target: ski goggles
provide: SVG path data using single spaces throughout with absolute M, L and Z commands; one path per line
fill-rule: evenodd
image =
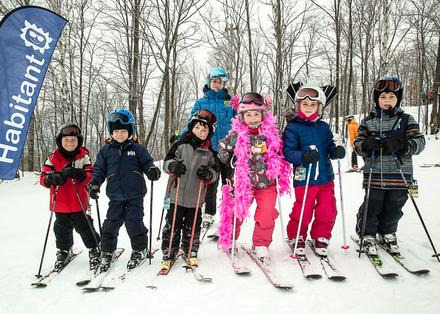
M 385 90 L 386 89 L 392 92 L 394 92 L 400 90 L 402 86 L 400 81 L 396 79 L 381 79 L 377 81 L 376 80 L 374 87 L 375 90 L 381 92 Z
M 217 120 L 216 116 L 211 112 L 207 110 L 203 109 L 201 109 L 194 114 L 194 117 L 199 120 L 203 120 L 208 121 L 214 126 L 216 124 Z
M 265 100 L 262 95 L 259 94 L 254 92 L 250 92 L 245 94 L 241 97 L 241 98 L 239 102 L 240 103 L 250 104 L 252 102 L 257 105 L 263 106 L 264 104 L 265 106 Z
M 300 89 L 297 94 L 296 97 L 298 100 L 302 100 L 306 98 L 308 98 L 311 100 L 316 101 L 320 101 L 319 92 L 318 90 L 311 88 L 302 88 L 304 89 Z
M 225 74 L 212 74 L 214 75 L 209 74 L 207 78 L 210 80 L 213 80 L 218 78 L 222 80 L 223 81 L 227 81 L 227 75 Z
M 66 127 L 61 130 L 60 133 L 63 136 L 76 136 L 81 135 L 81 131 L 78 127 L 72 126 L 68 126 L 70 127 Z
M 123 124 L 129 124 L 130 122 L 130 117 L 124 114 L 115 112 L 117 113 L 112 113 L 109 118 L 109 122 L 116 122 L 116 120 L 121 120 L 119 121 Z

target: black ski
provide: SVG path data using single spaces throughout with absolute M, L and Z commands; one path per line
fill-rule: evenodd
M 209 223 L 202 224 L 200 235 L 200 242 L 201 244 L 207 234 L 212 225 L 213 225 L 214 221 L 213 219 L 212 223 L 209 224 Z M 209 239 L 209 236 L 208 237 Z
M 419 166 L 421 167 L 440 167 L 440 163 L 424 163 Z
M 58 270 L 54 269 L 44 276 L 39 280 L 38 281 L 31 284 L 32 286 L 41 287 L 47 287 L 47 286 L 53 279 L 54 278 L 60 274 L 62 270 L 80 254 L 82 253 L 82 249 L 80 252 L 76 253 L 72 253 L 71 257 L 67 260 L 63 267 Z
M 320 260 L 322 267 L 327 277 L 332 280 L 345 280 L 346 278 L 345 276 L 341 274 L 337 268 L 336 269 L 335 265 L 329 257 L 329 255 L 321 255 L 317 253 L 315 246 L 312 240 L 307 240 L 307 242 L 310 247 L 314 253 L 316 257 Z
M 207 238 L 212 240 L 214 241 L 218 241 L 219 238 L 218 231 L 217 229 L 213 234 L 208 235 Z
M 375 268 L 376 270 L 382 277 L 387 278 L 392 278 L 398 276 L 398 273 L 394 272 L 392 268 L 388 265 L 383 262 L 381 258 L 377 255 L 372 255 L 367 251 L 363 251 Z M 352 235 L 351 234 L 351 239 L 359 246 L 359 250 L 361 249 L 359 245 L 359 239 Z

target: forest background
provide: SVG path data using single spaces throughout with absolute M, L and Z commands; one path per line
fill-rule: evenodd
M 137 136 L 156 160 L 163 159 L 170 146 L 168 139 L 175 131 L 183 131 L 195 101 L 202 96 L 207 74 L 212 67 L 223 67 L 228 73 L 227 89 L 232 96 L 251 91 L 268 94 L 274 99 L 274 112 L 282 129 L 285 125 L 282 112 L 292 105 L 285 91 L 289 83 L 300 81 L 315 81 L 322 85 L 336 85 L 339 91 L 337 98 L 325 112 L 326 117 L 332 117 L 332 132 L 344 135 L 346 131 L 342 118 L 349 114 L 366 115 L 374 106 L 371 99 L 372 85 L 378 78 L 389 75 L 396 76 L 404 82 L 405 90 L 404 106 L 418 106 L 420 127 L 425 134 L 437 134 L 440 128 L 439 110 L 440 68 L 440 0 L 157 0 L 9 0 L 0 2 L 0 13 L 2 17 L 12 9 L 25 5 L 41 6 L 55 12 L 68 20 L 51 61 L 35 110 L 19 168 L 25 171 L 40 171 L 45 159 L 56 147 L 54 140 L 59 126 L 66 122 L 75 122 L 82 128 L 85 139 L 84 144 L 94 157 L 108 136 L 107 117 L 111 111 L 118 108 L 127 108 L 135 115 Z

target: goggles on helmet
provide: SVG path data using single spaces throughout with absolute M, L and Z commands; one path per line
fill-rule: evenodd
M 395 92 L 401 89 L 401 83 L 399 80 L 392 78 L 388 78 L 390 79 L 381 79 L 375 82 L 374 89 L 377 91 L 381 92 L 386 90 L 386 89 L 391 92 Z
M 193 117 L 199 120 L 204 120 L 210 123 L 214 126 L 216 125 L 217 120 L 215 115 L 211 112 L 207 110 L 203 109 L 202 109 L 194 113 Z
M 254 92 L 250 92 L 245 94 L 241 97 L 241 98 L 239 102 L 240 103 L 250 104 L 252 102 L 257 105 L 262 106 L 266 105 L 265 104 L 265 100 L 262 95 L 259 94 Z
M 112 113 L 109 118 L 109 122 L 115 122 L 119 119 L 122 124 L 129 124 L 130 122 L 130 117 L 126 115 L 121 113 L 115 112 L 116 113 Z
M 320 101 L 319 93 L 320 92 L 315 89 L 311 88 L 303 88 L 305 89 L 300 89 L 297 94 L 296 97 L 298 100 L 302 100 L 306 98 L 308 98 L 311 100 L 316 101 Z
M 74 126 L 69 126 L 60 130 L 60 135 L 65 136 L 76 136 L 81 135 L 81 131 L 78 127 Z

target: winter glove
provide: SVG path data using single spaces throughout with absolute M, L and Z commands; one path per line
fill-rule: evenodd
M 87 177 L 86 171 L 83 169 L 81 168 L 67 167 L 60 171 L 61 176 L 67 179 L 68 178 L 70 178 L 78 180 L 79 182 L 83 182 Z
M 97 199 L 99 198 L 100 188 L 100 184 L 94 179 L 93 179 L 89 182 L 88 186 L 90 195 L 91 198 L 96 200 Z
M 148 174 L 149 178 L 151 181 L 155 181 L 159 180 L 160 176 L 161 176 L 161 172 L 159 168 L 154 166 L 150 168 Z
M 176 177 L 180 177 L 186 173 L 186 167 L 183 163 L 176 161 L 169 163 L 169 171 L 175 175 Z
M 45 179 L 44 178 L 44 182 L 47 187 L 56 186 L 60 186 L 64 185 L 67 181 L 67 178 L 63 177 L 60 173 L 56 173 L 56 174 L 47 175 Z
M 197 177 L 202 180 L 208 181 L 212 181 L 213 177 L 213 175 L 208 166 L 201 166 L 196 172 Z
M 177 136 L 174 134 L 170 137 L 169 142 L 171 144 L 172 144 L 177 141 Z
M 345 157 L 346 153 L 346 151 L 344 147 L 342 146 L 336 146 L 333 150 L 333 154 L 339 159 L 343 159 Z
M 319 152 L 316 150 L 310 150 L 303 153 L 302 158 L 302 163 L 307 164 L 315 163 L 319 161 L 320 157 Z
M 405 154 L 408 148 L 408 141 L 405 139 L 399 139 L 391 137 L 388 137 L 383 139 L 383 154 L 386 155 L 390 155 L 394 153 L 401 155 Z
M 378 151 L 381 149 L 381 141 L 379 137 L 373 136 L 369 136 L 360 144 L 362 145 L 362 149 L 367 153 Z

